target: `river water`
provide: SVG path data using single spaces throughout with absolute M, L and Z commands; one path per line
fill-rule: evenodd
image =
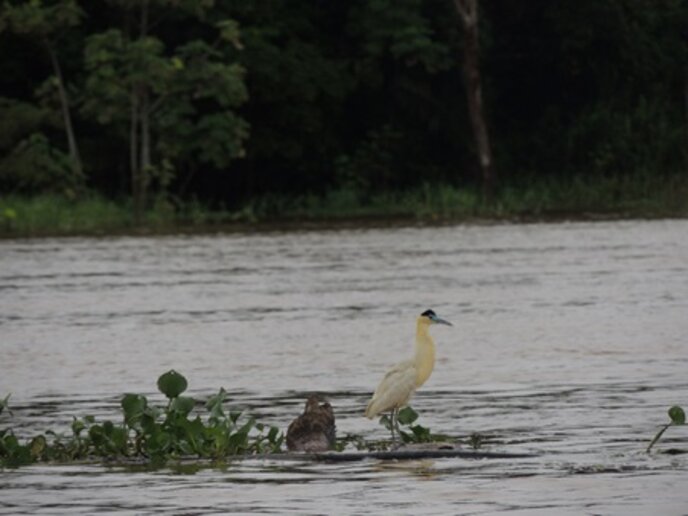
M 437 348 L 436 370 L 412 401 L 424 424 L 436 432 L 463 437 L 478 432 L 490 438 L 485 450 L 535 453 L 534 458 L 503 460 L 442 459 L 401 462 L 368 461 L 340 464 L 247 460 L 220 468 L 140 470 L 94 465 L 38 465 L 0 472 L 0 514 L 126 513 L 131 514 L 291 513 L 295 514 L 392 513 L 435 514 L 688 514 L 688 455 L 667 455 L 662 450 L 688 447 L 688 428 L 671 428 L 649 456 L 643 451 L 673 404 L 688 406 L 688 220 L 479 225 L 424 228 L 415 227 L 142 238 L 64 238 L 0 242 L 0 398 L 11 391 L 12 418 L 0 415 L 0 422 L 25 437 L 49 429 L 66 431 L 73 416 L 93 415 L 117 420 L 119 396 L 125 392 L 139 392 L 160 400 L 154 384 L 159 374 L 174 367 L 189 379 L 189 394 L 204 399 L 224 385 L 232 405 L 283 429 L 300 410 L 307 394 L 315 392 L 329 398 L 335 410 L 339 435 L 359 434 L 368 439 L 386 438 L 386 430 L 361 416 L 369 396 L 389 365 L 412 356 L 415 317 L 429 307 L 455 325 L 433 327 Z

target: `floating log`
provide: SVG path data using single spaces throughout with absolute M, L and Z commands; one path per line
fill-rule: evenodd
M 345 462 L 362 461 L 367 459 L 384 460 L 410 460 L 444 458 L 481 459 L 511 459 L 534 458 L 539 456 L 535 454 L 499 452 L 473 451 L 450 449 L 399 449 L 387 451 L 353 452 L 292 453 L 284 453 L 256 455 L 242 455 L 227 457 L 226 461 L 256 459 L 267 460 L 302 461 L 325 462 Z
M 394 450 L 376 451 L 337 452 L 333 451 L 314 453 L 290 452 L 276 453 L 232 455 L 220 458 L 212 459 L 187 456 L 166 461 L 158 467 L 190 466 L 211 467 L 218 464 L 227 464 L 238 461 L 250 461 L 254 460 L 277 461 L 317 462 L 326 463 L 351 462 L 369 460 L 384 460 L 395 461 L 452 458 L 468 459 L 472 460 L 519 459 L 538 458 L 540 454 L 460 450 L 451 448 L 431 448 L 404 447 Z M 122 458 L 96 459 L 77 461 L 69 464 L 84 464 L 88 465 L 101 464 L 118 467 L 150 467 L 155 465 L 148 459 L 140 457 L 136 458 Z

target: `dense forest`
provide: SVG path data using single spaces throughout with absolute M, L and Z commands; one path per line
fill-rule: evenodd
M 479 190 L 485 179 L 474 115 L 484 119 L 496 188 L 546 181 L 576 180 L 587 183 L 610 179 L 688 177 L 688 2 L 681 0 L 486 0 L 477 3 L 475 31 L 467 25 L 462 0 L 25 0 L 5 0 L 0 11 L 0 192 L 18 195 L 54 194 L 71 198 L 93 193 L 130 202 L 137 213 L 161 197 L 179 203 L 194 199 L 209 206 L 236 207 L 251 199 L 268 196 L 322 195 L 331 190 L 348 190 L 363 199 L 380 192 L 403 191 L 434 183 Z M 470 91 L 470 64 L 479 72 L 481 113 L 471 113 Z

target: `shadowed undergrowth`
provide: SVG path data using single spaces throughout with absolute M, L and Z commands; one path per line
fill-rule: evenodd
M 349 188 L 341 188 L 318 195 L 312 194 L 293 197 L 280 194 L 265 195 L 247 202 L 236 209 L 210 208 L 194 201 L 182 202 L 159 200 L 146 212 L 144 226 L 135 227 L 130 202 L 117 202 L 94 196 L 87 196 L 72 200 L 57 196 L 47 195 L 28 198 L 7 195 L 0 199 L 0 236 L 26 236 L 48 234 L 102 234 L 139 231 L 162 232 L 181 229 L 202 231 L 214 227 L 238 226 L 246 228 L 256 224 L 347 221 L 354 220 L 404 219 L 431 222 L 483 219 L 508 220 L 524 218 L 587 218 L 595 215 L 605 217 L 655 217 L 688 215 L 688 180 L 677 175 L 666 177 L 647 176 L 614 178 L 596 178 L 594 182 L 580 178 L 568 180 L 543 180 L 503 186 L 491 202 L 485 202 L 479 191 L 469 188 L 426 184 L 411 190 L 374 193 L 365 193 Z

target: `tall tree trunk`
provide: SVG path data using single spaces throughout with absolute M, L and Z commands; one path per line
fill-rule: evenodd
M 148 182 L 147 175 L 151 163 L 150 152 L 150 137 L 148 92 L 144 84 L 139 83 L 133 85 L 131 89 L 130 152 L 130 162 L 134 220 L 137 225 L 142 223 L 146 205 L 147 189 Z M 148 29 L 148 0 L 143 0 L 140 5 L 139 17 L 138 38 L 146 37 Z
M 483 182 L 483 192 L 486 199 L 490 200 L 493 195 L 496 182 L 496 178 L 487 126 L 485 119 L 483 108 L 479 58 L 478 7 L 478 0 L 453 0 L 462 21 L 464 32 L 463 67 L 466 89 L 468 109 L 474 135 Z
M 130 159 L 131 181 L 134 221 L 137 225 L 141 223 L 143 211 L 143 205 L 141 197 L 140 184 L 139 140 L 138 138 L 139 124 L 139 96 L 136 85 L 131 90 L 131 107 L 130 134 Z
M 148 86 L 143 84 L 138 88 L 139 100 L 139 116 L 141 136 L 140 144 L 139 185 L 140 202 L 142 209 L 145 208 L 147 197 L 147 191 L 149 183 L 149 176 L 151 164 L 150 120 L 150 107 Z M 142 0 L 141 5 L 139 33 L 139 37 L 143 38 L 147 37 L 149 20 L 149 0 Z
M 684 149 L 684 153 L 686 161 L 686 165 L 688 168 L 688 153 L 685 149 L 688 149 L 688 63 L 685 67 L 684 84 L 684 91 L 685 113 L 685 121 L 686 141 L 686 145 Z
M 73 127 L 69 103 L 62 72 L 56 53 L 50 42 L 46 40 L 44 43 L 47 49 L 57 81 L 58 91 L 65 130 L 67 138 L 69 155 L 72 162 L 73 170 L 79 182 L 83 180 L 83 167 Z
M 144 87 L 141 93 L 140 117 L 141 129 L 141 145 L 140 180 L 140 185 L 141 201 L 144 206 L 147 200 L 147 193 L 149 182 L 149 177 L 151 166 L 150 116 L 149 95 L 148 90 Z

